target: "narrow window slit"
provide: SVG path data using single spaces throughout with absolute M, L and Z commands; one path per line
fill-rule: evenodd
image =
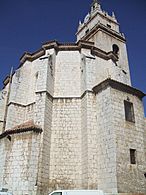
M 136 164 L 136 149 L 130 149 L 130 163 L 132 164 Z
M 125 120 L 131 122 L 135 122 L 134 110 L 133 103 L 132 103 L 128 101 L 124 100 L 125 115 Z

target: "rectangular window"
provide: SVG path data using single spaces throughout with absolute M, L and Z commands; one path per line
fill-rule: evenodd
M 124 102 L 125 112 L 125 117 L 126 121 L 135 122 L 134 112 L 133 103 L 130 102 L 125 100 Z
M 132 164 L 136 164 L 136 150 L 134 149 L 130 149 L 130 163 Z

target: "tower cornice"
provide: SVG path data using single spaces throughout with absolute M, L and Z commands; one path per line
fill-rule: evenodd
M 81 38 L 81 40 L 85 40 L 83 39 L 87 40 L 94 35 L 97 31 L 101 30 L 107 33 L 108 33 L 113 36 L 116 37 L 124 42 L 126 42 L 126 41 L 125 37 L 121 34 L 107 27 L 99 22 L 99 23 L 96 24 L 90 31 L 91 32 L 89 32 Z
M 123 83 L 113 80 L 109 78 L 105 80 L 93 88 L 94 93 L 96 93 L 96 94 L 101 92 L 101 91 L 106 89 L 108 87 L 112 87 L 110 88 L 116 89 L 120 91 L 122 91 L 136 96 L 141 99 L 146 96 L 146 94 L 139 90 Z

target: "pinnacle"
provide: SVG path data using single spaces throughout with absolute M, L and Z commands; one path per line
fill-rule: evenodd
M 93 0 L 93 1 L 92 5 L 96 4 L 94 3 L 100 4 L 100 1 L 98 0 Z
M 91 5 L 91 12 L 98 9 L 99 11 L 101 9 L 100 2 L 100 0 L 93 0 L 92 4 Z

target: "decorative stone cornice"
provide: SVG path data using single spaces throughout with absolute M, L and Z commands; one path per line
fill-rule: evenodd
M 97 25 L 94 26 L 93 29 L 90 30 L 89 33 L 88 33 L 81 38 L 81 40 L 88 40 L 91 36 L 92 35 L 96 33 L 100 30 L 101 31 L 103 31 L 107 33 L 111 33 L 109 34 L 119 39 L 124 42 L 126 42 L 125 37 L 121 34 L 104 25 L 99 22 L 98 21 Z
M 112 51 L 108 52 L 106 52 L 98 48 L 94 47 L 93 47 L 91 51 L 91 54 L 97 56 L 106 60 L 110 60 L 111 58 L 114 62 L 118 61 L 119 57 L 118 59 L 118 55 L 117 55 L 113 52 Z
M 91 90 L 85 90 L 82 95 L 77 97 L 78 96 L 74 97 L 76 96 L 72 97 L 74 96 L 70 97 L 54 97 L 47 91 L 37 91 L 36 94 L 40 94 L 45 93 L 49 99 L 53 102 L 53 100 L 66 99 L 81 99 L 88 93 L 93 93 L 93 91 Z
M 20 63 L 19 67 L 21 67 L 26 61 L 30 61 L 31 62 L 40 57 L 44 55 L 45 55 L 45 49 L 42 48 L 38 50 L 31 54 L 32 53 L 26 52 L 24 53 L 20 59 Z
M 9 102 L 8 106 L 13 105 L 23 107 L 27 107 L 35 104 L 35 102 L 33 102 L 29 104 L 24 104 L 26 105 L 14 102 Z
M 134 95 L 141 99 L 145 96 L 146 96 L 146 94 L 137 89 L 125 84 L 119 82 L 111 79 L 107 79 L 105 80 L 93 88 L 94 93 L 96 93 L 96 94 L 102 91 L 103 90 L 104 90 L 108 87 L 110 87 L 118 90 L 121 91 Z
M 82 48 L 89 49 L 91 50 L 91 53 L 97 56 L 105 59 L 106 60 L 113 59 L 111 60 L 117 61 L 118 59 L 118 58 L 112 51 L 108 52 L 106 52 L 94 46 L 94 43 L 89 41 L 88 41 L 81 40 L 76 43 L 58 43 L 57 41 L 53 41 L 47 42 L 42 45 L 42 48 L 35 52 L 31 54 L 32 53 L 25 52 L 20 59 L 20 64 L 19 68 L 20 67 L 27 61 L 29 61 L 31 62 L 38 58 L 43 57 L 41 56 L 45 55 L 45 50 L 50 49 L 55 49 L 56 52 L 61 51 L 73 51 L 78 50 L 76 51 L 81 51 Z

